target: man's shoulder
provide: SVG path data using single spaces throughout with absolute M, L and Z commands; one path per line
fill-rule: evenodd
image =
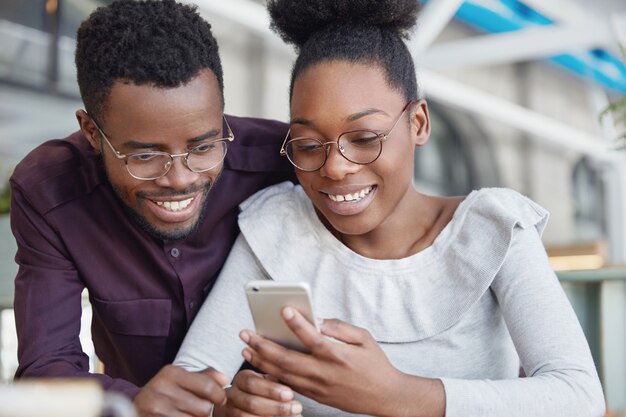
M 237 171 L 266 173 L 274 172 L 293 173 L 293 168 L 285 157 L 280 156 L 280 147 L 288 131 L 288 124 L 274 120 L 245 117 L 238 117 L 229 115 L 225 117 L 236 139 L 228 145 L 229 149 L 226 158 L 226 168 Z
M 16 167 L 11 178 L 11 182 L 40 212 L 46 212 L 59 205 L 89 193 L 101 182 L 98 166 L 99 157 L 80 132 L 76 132 L 66 138 L 46 141 L 31 151 Z
M 274 145 L 278 142 L 281 143 L 287 133 L 288 127 L 286 123 L 275 120 L 249 117 L 240 117 L 227 114 L 226 118 L 235 136 L 235 141 L 232 143 L 236 146 L 255 146 Z

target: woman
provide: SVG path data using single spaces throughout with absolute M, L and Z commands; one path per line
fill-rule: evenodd
M 416 0 L 322 0 L 302 2 L 276 0 L 268 2 L 274 30 L 299 49 L 291 80 L 291 130 L 281 150 L 295 166 L 300 185 L 284 184 L 261 191 L 243 204 L 239 221 L 242 232 L 216 285 L 189 332 L 175 363 L 194 369 L 215 368 L 232 378 L 242 363 L 237 350 L 243 348 L 243 357 L 270 378 L 245 370 L 236 375 L 225 406 L 216 408 L 219 415 L 296 415 L 341 415 L 355 413 L 374 415 L 475 416 L 601 416 L 605 410 L 602 392 L 586 341 L 575 316 L 549 264 L 539 237 L 549 216 L 543 208 L 509 189 L 479 190 L 462 199 L 427 196 L 412 188 L 414 148 L 427 143 L 430 127 L 426 102 L 419 100 L 412 59 L 401 38 L 415 25 L 418 6 Z M 285 308 L 283 318 L 313 353 L 292 352 L 245 329 L 237 340 L 236 330 L 253 327 L 242 289 L 247 281 L 265 278 L 280 281 L 306 281 L 311 285 L 317 316 L 338 318 L 321 322 L 321 335 L 295 309 Z M 528 377 L 518 378 L 520 363 Z

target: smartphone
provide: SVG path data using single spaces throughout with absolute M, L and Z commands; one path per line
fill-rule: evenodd
M 302 352 L 311 353 L 309 351 L 287 325 L 281 315 L 281 310 L 287 306 L 295 308 L 319 331 L 313 312 L 310 288 L 307 283 L 299 282 L 280 282 L 269 280 L 260 280 L 247 283 L 245 289 L 249 306 L 256 329 L 256 333 L 285 347 Z

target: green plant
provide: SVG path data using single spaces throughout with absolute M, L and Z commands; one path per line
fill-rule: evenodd
M 10 188 L 8 180 L 6 182 L 0 191 L 0 214 L 4 214 L 9 213 L 10 209 Z
M 621 124 L 622 132 L 616 139 L 618 148 L 626 148 L 626 96 L 622 96 L 609 104 L 600 114 L 601 119 L 605 117 L 609 114 L 613 115 L 616 124 Z M 619 44 L 624 62 L 626 63 L 626 46 Z

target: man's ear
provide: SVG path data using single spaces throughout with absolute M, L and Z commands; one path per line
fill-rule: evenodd
M 98 132 L 96 127 L 93 121 L 89 115 L 84 110 L 80 109 L 81 110 L 77 110 L 75 114 L 81 131 L 95 151 L 100 152 L 100 142 L 98 138 Z
M 428 106 L 424 99 L 420 99 L 415 105 L 410 115 L 411 119 L 411 131 L 415 146 L 422 146 L 426 144 L 429 138 L 431 129 Z

